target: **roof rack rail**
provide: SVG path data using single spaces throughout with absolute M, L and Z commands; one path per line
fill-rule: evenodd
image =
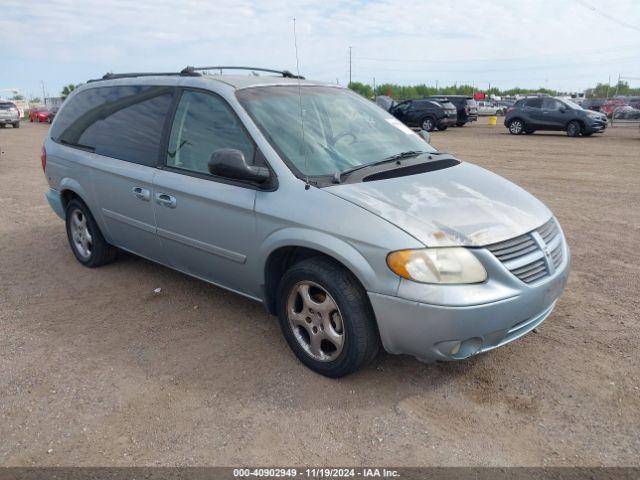
M 295 75 L 291 72 L 287 70 L 279 70 L 262 68 L 258 67 L 238 66 L 214 66 L 200 67 L 186 66 L 180 73 L 184 75 L 191 75 L 195 74 L 200 75 L 196 72 L 204 70 L 241 70 L 256 71 L 272 73 L 278 74 L 286 78 L 293 78 L 306 79 L 303 76 Z
M 142 77 L 159 76 L 201 76 L 201 74 L 195 71 L 186 72 L 182 71 L 180 72 L 142 72 L 120 73 L 112 73 L 108 72 L 99 79 L 93 79 L 86 81 L 89 83 L 107 80 L 126 78 Z

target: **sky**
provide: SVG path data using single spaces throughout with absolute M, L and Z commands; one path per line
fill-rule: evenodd
M 156 71 L 177 71 L 188 65 L 248 65 L 297 71 L 293 29 L 295 19 L 300 74 L 310 78 L 347 84 L 349 80 L 349 50 L 351 46 L 351 75 L 354 82 L 444 85 L 467 83 L 479 88 L 546 87 L 566 91 L 580 91 L 588 87 L 627 77 L 631 86 L 640 87 L 640 0 L 497 0 L 415 1 L 397 0 L 321 1 L 299 0 L 0 0 L 0 89 L 16 88 L 28 96 L 42 96 L 43 86 L 47 96 L 58 96 L 63 85 L 100 77 L 107 72 Z

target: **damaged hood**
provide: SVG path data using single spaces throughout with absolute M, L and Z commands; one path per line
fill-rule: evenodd
M 463 162 L 453 167 L 425 173 L 375 181 L 337 185 L 325 188 L 326 191 L 355 204 L 377 215 L 394 224 L 428 246 L 482 246 L 506 240 L 528 232 L 540 226 L 553 215 L 545 205 L 523 189 L 503 178 L 484 169 L 471 164 Z

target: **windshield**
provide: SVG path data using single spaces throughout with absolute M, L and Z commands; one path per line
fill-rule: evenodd
M 581 110 L 583 109 L 581 106 L 574 102 L 570 100 L 567 100 L 563 99 L 562 102 L 563 102 L 573 109 Z
M 399 121 L 374 104 L 357 94 L 342 88 L 316 86 L 303 86 L 299 87 L 294 85 L 250 88 L 238 91 L 237 97 L 261 130 L 292 170 L 299 175 L 318 176 L 329 175 L 358 166 L 377 162 L 393 155 L 408 151 L 436 151 Z M 304 126 L 304 149 L 301 125 L 301 109 Z

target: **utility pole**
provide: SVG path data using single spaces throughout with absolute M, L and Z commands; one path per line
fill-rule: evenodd
M 617 96 L 619 87 L 620 86 L 620 82 L 621 76 L 619 72 L 618 79 L 616 86 L 616 90 L 614 96 Z
M 44 84 L 43 80 L 41 80 L 42 88 L 43 97 L 43 101 L 45 104 L 46 106 L 46 97 Z
M 376 95 L 376 84 L 375 77 L 373 77 L 373 92 L 375 98 Z
M 352 82 L 352 46 L 349 46 L 349 84 L 353 83 Z

